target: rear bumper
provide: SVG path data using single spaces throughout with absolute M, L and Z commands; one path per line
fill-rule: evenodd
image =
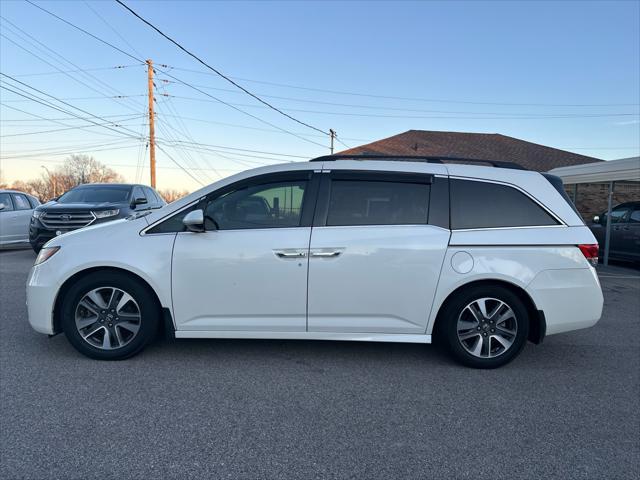
M 530 283 L 526 289 L 538 308 L 544 312 L 546 323 L 546 335 L 560 333 L 590 327 L 596 324 L 602 315 L 603 303 L 603 295 L 595 269 L 591 267 L 574 269 L 547 270 L 540 272 Z

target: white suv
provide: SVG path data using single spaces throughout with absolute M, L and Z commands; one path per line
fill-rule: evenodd
M 122 359 L 140 352 L 161 330 L 178 338 L 249 338 L 344 340 L 427 343 L 442 341 L 457 360 L 472 367 L 490 368 L 502 365 L 516 357 L 528 339 L 537 344 L 547 335 L 593 326 L 602 315 L 603 295 L 593 266 L 598 252 L 596 241 L 553 177 L 530 171 L 452 163 L 425 157 L 330 156 L 309 162 L 262 167 L 223 179 L 157 211 L 83 229 L 54 238 L 43 248 L 29 275 L 27 289 L 29 320 L 36 331 L 52 335 L 63 331 L 76 349 L 96 359 Z

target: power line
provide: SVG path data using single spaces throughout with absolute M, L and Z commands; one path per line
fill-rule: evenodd
M 160 150 L 171 160 L 184 172 L 188 175 L 199 184 L 204 187 L 206 185 L 203 183 L 196 177 L 190 172 L 186 169 L 176 160 L 159 144 L 157 144 L 158 149 Z
M 141 57 L 145 56 L 139 52 L 127 39 L 123 36 L 108 22 L 86 1 L 84 1 L 85 6 L 93 12 L 107 27 L 111 30 L 130 48 L 138 55 Z
M 0 16 L 0 18 L 20 33 L 12 33 L 28 43 L 41 52 L 49 56 L 53 55 L 67 64 L 77 69 L 82 69 L 67 58 L 41 42 L 30 34 L 5 18 Z M 127 98 L 124 94 L 94 75 L 87 72 L 80 72 L 86 78 L 101 85 L 109 91 L 116 94 L 122 98 Z M 97 93 L 102 94 L 105 93 L 84 82 L 71 74 L 65 73 L 66 76 Z M 23 46 L 16 43 L 10 40 L 14 44 L 44 62 L 61 71 L 61 69 Z M 117 103 L 137 111 L 138 104 L 132 100 L 128 100 L 124 102 L 119 98 L 114 99 Z M 32 42 L 19 34 L 24 35 L 34 41 Z M 33 44 L 35 41 L 38 45 Z
M 160 29 L 147 20 L 145 19 L 120 0 L 115 1 L 144 23 L 146 24 L 166 39 L 175 45 L 184 52 L 228 82 L 263 104 L 284 116 L 300 124 L 309 128 L 328 135 L 328 132 L 304 122 L 284 112 L 261 98 L 236 82 L 188 50 L 179 43 L 160 30 Z
M 246 111 L 230 103 L 220 99 L 196 87 L 191 84 L 180 79 L 166 72 L 162 72 L 166 75 L 174 79 L 180 83 L 191 88 L 196 91 L 215 100 L 216 101 L 229 107 L 243 114 L 251 117 L 262 123 L 272 127 L 309 143 L 325 148 L 327 146 L 308 139 L 286 129 L 280 127 Z
M 77 126 L 68 127 L 56 129 L 44 130 L 32 132 L 23 132 L 19 133 L 11 134 L 0 135 L 0 138 L 14 137 L 21 136 L 35 135 L 51 133 L 63 131 L 82 129 L 89 127 Z M 110 125 L 117 127 L 124 125 L 117 122 L 110 122 L 107 124 L 102 124 L 99 126 Z
M 15 82 L 25 86 L 30 89 L 55 100 L 60 103 L 98 119 L 105 123 L 109 123 L 108 121 L 85 110 L 75 106 L 65 101 L 57 99 L 56 97 L 12 77 L 12 76 L 0 72 L 3 77 L 7 77 Z M 25 91 L 14 85 L 10 85 L 14 88 L 16 88 L 38 99 L 39 101 L 3 86 L 2 88 L 4 88 L 26 98 L 29 98 L 37 102 L 67 114 L 78 116 L 78 115 L 55 106 L 48 103 L 44 103 L 43 100 L 30 93 Z M 105 125 L 101 125 L 90 119 L 84 119 L 92 124 L 123 134 L 123 132 L 114 129 Z M 137 133 L 123 126 L 122 129 L 128 131 L 135 138 L 137 138 Z
M 59 71 L 57 69 L 56 71 L 40 72 L 24 74 L 14 75 L 19 78 L 26 77 L 41 76 L 54 75 L 66 73 L 74 73 L 94 71 L 104 71 L 122 69 L 139 66 L 144 66 L 143 62 L 138 64 L 120 65 L 116 66 L 106 67 L 99 67 L 91 68 L 75 69 Z
M 292 97 L 263 94 L 259 94 L 263 97 L 268 98 L 272 98 L 302 103 L 306 103 L 333 106 L 379 110 L 425 113 L 459 114 L 486 115 L 503 115 L 526 116 L 566 115 L 582 115 L 569 113 L 563 114 L 556 113 L 554 114 L 524 113 L 502 112 L 489 112 L 446 110 L 418 109 L 402 107 L 394 107 L 333 102 Z M 222 91 L 237 94 L 242 93 L 232 89 L 213 87 L 206 85 L 194 84 L 192 85 L 210 90 Z M 285 107 L 284 111 L 295 111 Z M 168 80 L 163 80 L 163 82 L 176 83 Z M 177 96 L 174 98 L 191 98 L 189 97 L 181 97 Z M 250 106 L 256 107 L 255 105 L 243 105 Z M 299 110 L 297 111 L 305 112 L 305 110 Z
M 138 58 L 122 49 L 100 38 L 84 29 L 83 29 L 48 10 L 36 4 L 30 0 L 24 0 L 28 3 L 46 13 L 54 17 L 68 25 L 99 41 L 104 44 L 105 44 L 129 57 L 136 61 L 141 63 L 145 63 L 143 59 Z
M 193 86 L 170 74 L 164 72 L 166 75 L 184 85 L 188 86 L 202 94 L 211 98 L 235 110 L 253 118 L 260 122 L 282 131 L 302 140 L 316 145 L 326 149 L 326 146 L 317 142 L 312 141 L 260 118 L 252 114 L 230 104 Z M 24 0 L 28 3 L 55 18 L 76 29 L 102 43 L 116 50 L 141 63 L 147 63 L 141 59 L 103 39 L 72 23 L 29 0 Z M 324 134 L 326 133 L 320 130 Z
M 125 95 L 103 96 L 99 96 L 77 97 L 58 97 L 62 100 L 88 100 L 111 99 L 120 99 L 138 97 L 146 97 L 146 94 L 136 94 L 134 95 Z M 4 100 L 5 103 L 16 102 L 23 102 L 27 100 L 12 99 L 14 100 Z
M 630 116 L 636 117 L 640 114 L 634 113 L 572 114 L 549 114 L 529 116 L 523 116 L 506 113 L 488 117 L 470 116 L 440 115 L 397 115 L 366 113 L 348 112 L 340 112 L 289 108 L 285 108 L 286 111 L 339 116 L 349 116 L 371 118 L 423 119 L 476 119 L 480 120 L 495 119 L 512 119 L 516 120 L 523 119 L 540 119 L 579 118 L 625 117 Z M 266 108 L 260 105 L 227 103 L 227 105 L 251 108 Z M 199 98 L 172 95 L 173 98 L 197 101 L 204 101 Z
M 74 120 L 79 119 L 84 121 L 88 120 L 80 116 L 76 118 L 70 117 L 59 119 L 54 119 L 48 118 L 14 107 L 7 105 L 1 104 L 6 108 L 26 114 L 32 116 L 36 118 L 41 119 L 67 127 L 73 127 L 67 123 L 63 123 L 63 122 L 59 120 Z M 94 133 L 107 136 L 117 137 L 121 137 L 123 135 L 117 135 L 109 134 L 105 132 L 92 132 Z M 96 125 L 90 125 L 86 126 L 77 126 L 78 128 L 83 129 L 95 128 Z M 122 117 L 120 116 L 111 115 L 102 117 L 102 118 L 117 117 Z M 30 119 L 16 119 L 12 121 L 16 121 L 21 120 L 26 121 L 34 121 Z M 1 86 L 0 84 L 0 88 L 4 88 Z M 42 104 L 48 106 L 48 105 Z
M 232 78 L 246 82 L 287 88 L 341 95 L 386 99 L 432 103 L 446 103 L 459 104 L 482 105 L 511 106 L 563 107 L 606 107 L 629 106 L 638 106 L 640 103 L 578 104 L 536 103 L 496 102 L 473 101 L 444 99 L 412 97 L 385 95 L 346 91 L 308 87 L 283 83 L 257 80 L 234 76 Z M 211 73 L 192 69 L 169 66 L 171 69 L 190 72 L 205 75 L 212 75 Z

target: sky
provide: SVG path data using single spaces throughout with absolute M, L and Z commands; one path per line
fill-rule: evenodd
M 337 150 L 385 138 L 411 129 L 498 133 L 607 160 L 640 155 L 640 1 L 506 2 L 462 1 L 440 2 L 214 2 L 126 1 L 129 6 L 203 60 L 261 98 L 305 124 L 301 124 L 266 107 L 183 52 L 113 1 L 34 2 L 73 24 L 127 52 L 129 56 L 77 30 L 24 1 L 1 1 L 0 76 L 0 181 L 29 180 L 60 164 L 71 153 L 86 153 L 121 173 L 127 181 L 149 183 L 146 66 L 137 60 L 152 59 L 157 68 L 155 81 L 158 188 L 193 189 L 234 173 L 264 164 L 304 160 L 329 153 L 328 129 L 338 132 Z M 27 91 L 56 105 L 62 112 L 19 95 Z

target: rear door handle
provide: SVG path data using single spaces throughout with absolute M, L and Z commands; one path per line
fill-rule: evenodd
M 311 251 L 310 255 L 311 257 L 324 258 L 330 258 L 339 256 L 342 253 L 343 249 L 333 249 L 329 250 L 319 250 Z

